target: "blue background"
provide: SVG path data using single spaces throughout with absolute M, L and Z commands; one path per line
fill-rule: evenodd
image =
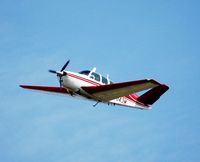
M 36 0 L 32 1 L 24 0 L 17 1 L 11 0 L 0 0 L 0 7 L 0 93 L 0 161 L 9 162 L 17 161 L 24 162 L 28 161 L 33 162 L 39 161 L 54 162 L 86 162 L 90 161 L 100 162 L 104 161 L 127 162 L 139 161 L 144 162 L 166 162 L 170 161 L 179 162 L 192 162 L 200 160 L 200 140 L 199 136 L 200 126 L 200 106 L 199 102 L 200 80 L 200 44 L 200 19 L 199 0 L 155 0 L 151 1 L 143 0 L 123 0 L 100 0 L 76 0 L 70 1 Z M 124 81 L 151 78 L 155 79 L 170 86 L 170 90 L 154 105 L 152 110 L 146 111 L 121 107 L 115 107 L 99 104 L 96 108 L 92 107 L 93 102 L 57 96 L 31 92 L 19 88 L 18 84 L 51 85 L 55 86 L 59 85 L 56 77 L 46 71 L 50 69 L 60 69 L 69 58 L 71 62 L 67 70 L 79 71 L 96 67 L 98 72 L 104 75 L 109 74 L 113 81 Z

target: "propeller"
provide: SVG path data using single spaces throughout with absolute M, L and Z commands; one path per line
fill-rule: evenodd
M 70 60 L 68 60 L 63 67 L 62 66 L 61 72 L 65 70 L 65 69 L 68 65 L 70 62 Z
M 49 71 L 50 73 L 57 74 L 57 75 L 59 78 L 60 88 L 62 86 L 62 82 L 61 84 L 62 80 L 62 76 L 67 75 L 66 71 L 65 73 L 64 71 L 70 62 L 70 60 L 68 60 L 61 69 L 60 71 L 50 70 Z

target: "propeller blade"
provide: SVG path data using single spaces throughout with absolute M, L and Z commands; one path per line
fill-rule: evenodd
M 54 70 L 49 70 L 50 73 L 54 73 L 56 74 L 58 73 Z
M 61 71 L 61 73 L 64 69 L 65 71 L 65 69 L 68 65 L 70 61 L 69 59 L 62 68 Z

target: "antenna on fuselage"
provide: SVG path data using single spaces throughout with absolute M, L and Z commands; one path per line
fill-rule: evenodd
M 110 78 L 108 73 L 107 75 L 107 79 L 110 84 Z
M 91 73 L 94 72 L 96 72 L 96 67 L 94 67 L 91 71 Z

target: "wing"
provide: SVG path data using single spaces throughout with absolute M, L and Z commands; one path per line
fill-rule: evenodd
M 67 90 L 65 88 L 61 87 L 57 87 L 43 86 L 39 86 L 25 85 L 20 85 L 20 87 L 31 90 L 39 91 L 51 93 L 63 94 L 67 94 L 65 95 L 69 94 Z
M 118 98 L 124 96 L 139 92 L 145 90 L 159 86 L 161 84 L 151 79 L 146 79 L 144 80 L 131 81 L 127 82 L 117 83 L 106 85 L 97 86 L 83 87 L 81 88 L 84 90 L 91 95 L 92 95 L 97 99 L 103 101 L 107 101 Z

